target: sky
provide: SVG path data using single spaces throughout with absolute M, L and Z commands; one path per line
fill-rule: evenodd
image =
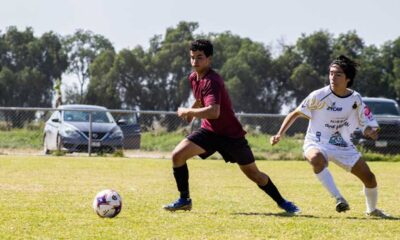
M 175 27 L 180 21 L 197 22 L 199 26 L 195 33 L 220 33 L 228 31 L 235 35 L 271 46 L 272 54 L 279 53 L 279 43 L 295 44 L 298 38 L 304 34 L 309 35 L 320 30 L 326 30 L 336 38 L 339 34 L 354 30 L 363 39 L 366 45 L 380 46 L 387 41 L 394 40 L 400 37 L 400 0 L 338 0 L 334 1 L 318 0 L 207 0 L 198 1 L 178 0 L 0 0 L 0 31 L 4 33 L 9 26 L 16 26 L 21 32 L 27 27 L 32 27 L 35 36 L 40 37 L 43 33 L 52 31 L 63 36 L 71 35 L 78 29 L 89 30 L 96 34 L 102 35 L 111 41 L 117 51 L 126 48 L 131 49 L 139 45 L 147 49 L 151 38 L 156 35 L 165 35 L 166 28 Z M 77 79 L 72 75 L 63 74 L 62 79 L 62 91 L 78 85 Z
M 97 34 L 101 34 L 112 42 L 117 51 L 126 48 L 133 48 L 139 45 L 148 49 L 150 39 L 155 35 L 159 34 L 164 35 L 167 28 L 174 27 L 181 21 L 199 22 L 199 28 L 195 33 L 219 33 L 227 31 L 243 37 L 272 46 L 282 41 L 288 44 L 294 44 L 303 33 L 307 35 L 320 30 L 325 30 L 337 37 L 339 34 L 354 30 L 364 40 L 366 45 L 372 45 L 380 46 L 385 42 L 400 37 L 400 0 L 338 0 L 334 1 L 318 0 L 280 0 L 276 1 L 260 0 L 206 0 L 198 1 L 176 0 L 0 0 L 0 31 L 4 32 L 8 26 L 16 26 L 21 31 L 28 27 L 32 27 L 36 36 L 49 31 L 53 31 L 63 36 L 72 34 L 78 29 L 90 30 Z

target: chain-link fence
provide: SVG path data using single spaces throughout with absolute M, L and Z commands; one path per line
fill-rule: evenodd
M 103 108 L 89 108 L 76 105 L 65 108 L 58 109 L 48 108 L 0 108 L 0 150 L 7 150 L 11 152 L 37 151 L 46 154 L 57 152 L 72 153 L 78 152 L 89 153 L 107 153 L 124 152 L 132 150 L 141 151 L 172 151 L 171 146 L 167 149 L 157 148 L 170 140 L 176 138 L 178 142 L 186 134 L 199 127 L 200 121 L 193 121 L 190 125 L 178 117 L 175 112 L 153 111 L 109 110 Z M 398 119 L 396 124 L 383 124 L 377 141 L 366 139 L 356 132 L 354 136 L 354 141 L 365 150 L 387 154 L 400 153 L 400 123 Z M 237 116 L 247 132 L 253 135 L 271 135 L 277 132 L 285 116 L 274 114 L 246 114 L 238 113 Z M 301 133 L 304 137 L 308 122 L 305 118 L 297 121 L 287 132 L 289 138 Z M 297 140 L 299 148 L 302 144 L 301 135 Z

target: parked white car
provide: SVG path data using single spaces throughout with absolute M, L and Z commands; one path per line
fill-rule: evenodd
M 44 129 L 43 141 L 44 153 L 49 155 L 50 151 L 58 150 L 62 150 L 70 153 L 75 152 L 87 152 L 89 142 L 91 142 L 91 152 L 113 152 L 118 149 L 122 149 L 124 137 L 122 130 L 113 117 L 107 110 L 107 108 L 93 105 L 60 105 L 57 109 L 46 123 Z M 91 132 L 91 139 L 89 139 L 89 132 Z

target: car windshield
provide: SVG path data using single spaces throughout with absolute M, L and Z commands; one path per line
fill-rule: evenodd
M 373 114 L 378 115 L 400 115 L 399 111 L 397 107 L 394 103 L 390 102 L 381 102 L 365 101 L 365 103 L 371 110 Z
M 64 121 L 75 122 L 89 122 L 89 114 L 90 112 L 80 111 L 64 111 Z M 92 112 L 91 111 L 92 117 L 92 122 L 103 123 L 110 123 L 114 122 L 113 118 L 111 116 L 108 112 Z

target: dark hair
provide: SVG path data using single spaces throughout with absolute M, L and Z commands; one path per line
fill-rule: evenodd
M 355 76 L 356 76 L 358 64 L 347 57 L 343 55 L 341 55 L 334 60 L 333 60 L 329 67 L 330 67 L 333 65 L 338 65 L 343 71 L 345 73 L 346 77 L 350 79 L 349 83 L 348 81 L 347 87 L 351 87 L 353 83 Z
M 191 41 L 190 50 L 193 51 L 203 51 L 206 57 L 212 56 L 213 54 L 213 47 L 212 43 L 208 40 L 204 39 L 199 39 L 192 42 Z

